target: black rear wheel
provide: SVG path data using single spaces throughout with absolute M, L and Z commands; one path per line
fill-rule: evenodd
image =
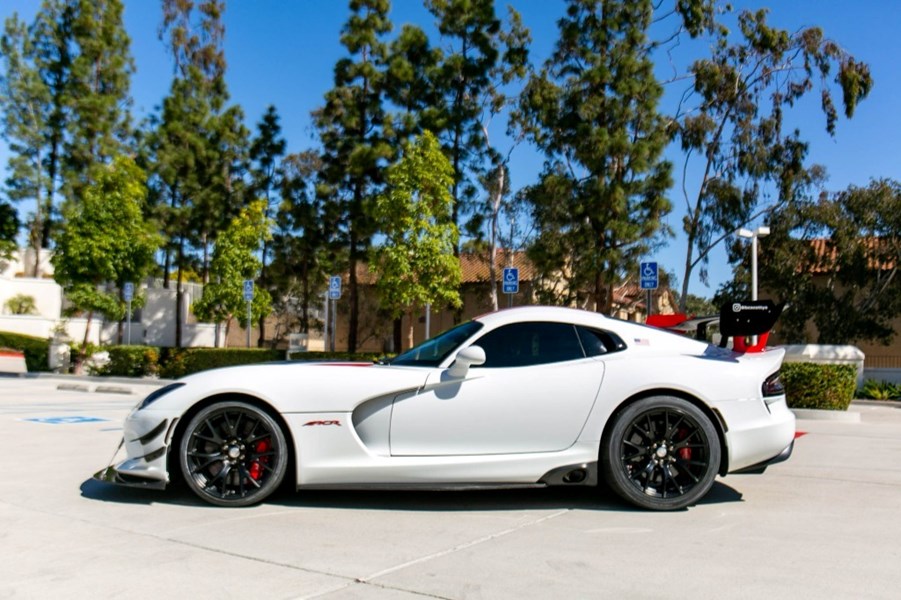
M 278 488 L 286 473 L 288 460 L 288 449 L 283 432 L 275 420 L 263 410 L 243 402 L 230 401 L 213 404 L 203 409 L 191 419 L 181 439 L 179 456 L 181 469 L 186 482 L 193 492 L 206 501 L 219 506 L 248 506 L 262 501 Z
M 613 427 L 603 443 L 601 462 L 606 481 L 617 494 L 639 507 L 655 510 L 675 510 L 691 505 L 707 494 L 713 484 L 721 459 L 721 450 L 716 430 L 708 417 L 690 402 L 674 397 L 650 397 L 635 402 L 614 417 Z

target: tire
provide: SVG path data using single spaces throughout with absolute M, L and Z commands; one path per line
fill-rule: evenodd
M 250 404 L 236 401 L 215 403 L 203 409 L 192 418 L 185 430 L 179 445 L 179 458 L 181 470 L 188 487 L 199 497 L 205 501 L 218 506 L 243 507 L 261 502 L 278 488 L 285 476 L 289 457 L 288 447 L 281 427 L 268 413 Z
M 602 469 L 607 484 L 622 498 L 639 507 L 652 510 L 677 510 L 692 505 L 707 494 L 712 486 L 720 465 L 721 449 L 718 435 L 711 421 L 699 408 L 687 401 L 676 397 L 648 397 L 631 404 L 615 416 L 613 425 L 602 443 L 601 456 Z

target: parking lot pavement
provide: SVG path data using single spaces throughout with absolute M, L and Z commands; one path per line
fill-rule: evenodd
M 181 488 L 159 492 L 108 487 L 90 480 L 91 474 L 107 464 L 119 441 L 123 416 L 153 386 L 118 384 L 133 393 L 98 393 L 92 381 L 87 391 L 58 389 L 59 379 L 0 379 L 0 431 L 6 450 L 0 488 L 0 598 L 97 598 L 130 597 L 389 599 L 444 598 L 662 598 L 894 598 L 900 585 L 901 409 L 857 405 L 861 422 L 799 421 L 800 436 L 792 459 L 761 474 L 723 477 L 704 501 L 686 512 L 650 513 L 630 509 L 606 492 L 589 489 L 564 489 L 470 492 L 285 492 L 263 505 L 244 509 L 221 509 L 202 504 Z

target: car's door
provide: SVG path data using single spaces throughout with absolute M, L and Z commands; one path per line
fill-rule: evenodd
M 570 447 L 576 440 L 597 397 L 603 376 L 603 361 L 588 356 L 575 326 L 562 323 L 536 322 L 511 324 L 490 331 L 472 342 L 485 350 L 485 365 L 471 368 L 465 379 L 454 378 L 446 371 L 435 370 L 422 392 L 395 399 L 391 420 L 390 445 L 392 455 L 403 456 L 496 454 L 557 451 Z

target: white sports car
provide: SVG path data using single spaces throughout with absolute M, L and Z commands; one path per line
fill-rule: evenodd
M 198 497 L 221 506 L 245 506 L 264 500 L 289 477 L 296 488 L 443 488 L 567 486 L 597 485 L 601 479 L 628 502 L 648 509 L 669 510 L 692 505 L 709 491 L 717 474 L 763 471 L 767 465 L 789 458 L 796 428 L 778 377 L 784 352 L 780 348 L 742 354 L 650 327 L 571 308 L 523 307 L 487 314 L 445 332 L 383 364 L 283 362 L 215 370 L 191 375 L 151 393 L 126 417 L 123 443 L 128 457 L 94 475 L 100 481 L 161 489 L 179 473 Z

